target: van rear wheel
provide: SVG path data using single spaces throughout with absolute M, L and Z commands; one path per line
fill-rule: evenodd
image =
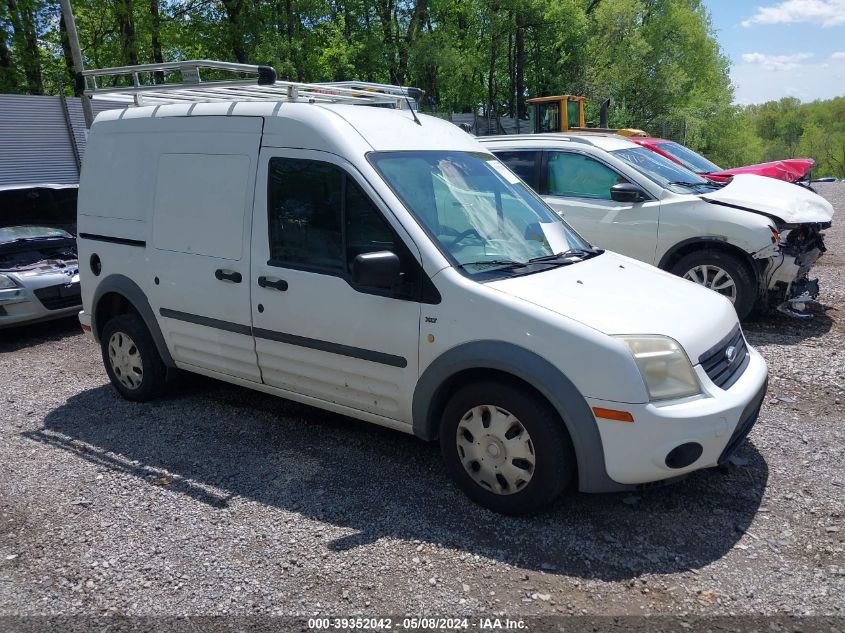
M 575 464 L 574 452 L 570 437 L 556 412 L 537 395 L 504 383 L 487 382 L 468 385 L 457 392 L 447 404 L 441 421 L 440 436 L 441 451 L 448 474 L 469 497 L 481 505 L 501 513 L 516 515 L 533 513 L 548 507 L 572 480 Z
M 112 384 L 124 398 L 134 401 L 149 401 L 160 395 L 164 390 L 166 375 L 166 369 L 147 327 L 138 315 L 129 313 L 117 316 L 108 321 L 100 334 L 101 346 L 104 366 Z

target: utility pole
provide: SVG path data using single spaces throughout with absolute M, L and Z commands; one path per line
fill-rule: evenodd
M 60 0 L 62 12 L 68 36 L 69 46 L 71 50 L 73 65 L 78 77 L 84 69 L 83 61 L 75 21 L 69 0 Z M 80 95 L 86 127 L 90 128 L 93 121 L 93 113 L 90 100 L 84 93 Z

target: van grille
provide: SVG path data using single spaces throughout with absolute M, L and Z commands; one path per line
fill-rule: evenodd
M 710 379 L 720 388 L 727 390 L 737 381 L 745 370 L 750 360 L 747 347 L 739 325 L 724 339 L 718 344 L 700 356 L 699 361 Z
M 48 310 L 57 310 L 81 305 L 81 295 L 80 284 L 78 282 L 69 284 L 60 284 L 37 289 L 33 291 L 39 300 Z

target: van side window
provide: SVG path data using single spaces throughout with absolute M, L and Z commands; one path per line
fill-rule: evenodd
M 537 189 L 536 175 L 535 168 L 538 152 L 532 151 L 503 151 L 501 152 L 494 152 L 497 158 L 506 165 L 509 169 L 515 173 L 527 184 L 535 190 Z
M 268 215 L 271 265 L 308 269 L 339 276 L 351 283 L 352 264 L 358 255 L 378 251 L 393 251 L 401 260 L 402 282 L 389 293 L 354 286 L 358 291 L 389 295 L 395 298 L 419 301 L 421 290 L 430 290 L 419 264 L 370 199 L 347 173 L 336 165 L 318 161 L 277 157 L 270 160 L 268 186 Z
M 397 244 L 392 231 L 375 207 L 352 179 L 347 177 L 346 182 L 345 211 L 346 243 L 346 259 L 347 271 L 351 273 L 352 263 L 358 255 L 366 253 L 387 250 L 397 252 Z
M 581 154 L 565 152 L 549 152 L 547 166 L 547 191 L 548 195 L 611 200 L 610 188 L 616 184 L 628 182 L 624 177 L 600 162 Z
M 342 191 L 344 173 L 337 167 L 328 163 L 272 157 L 269 168 L 268 191 L 270 254 L 271 259 L 280 263 L 332 270 L 343 270 L 344 266 L 341 220 Z

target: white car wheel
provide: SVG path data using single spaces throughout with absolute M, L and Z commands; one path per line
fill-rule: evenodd
M 729 273 L 725 270 L 717 266 L 710 264 L 701 264 L 687 271 L 683 276 L 683 278 L 694 282 L 720 293 L 731 301 L 731 303 L 735 303 L 737 298 L 737 288 L 736 283 Z

